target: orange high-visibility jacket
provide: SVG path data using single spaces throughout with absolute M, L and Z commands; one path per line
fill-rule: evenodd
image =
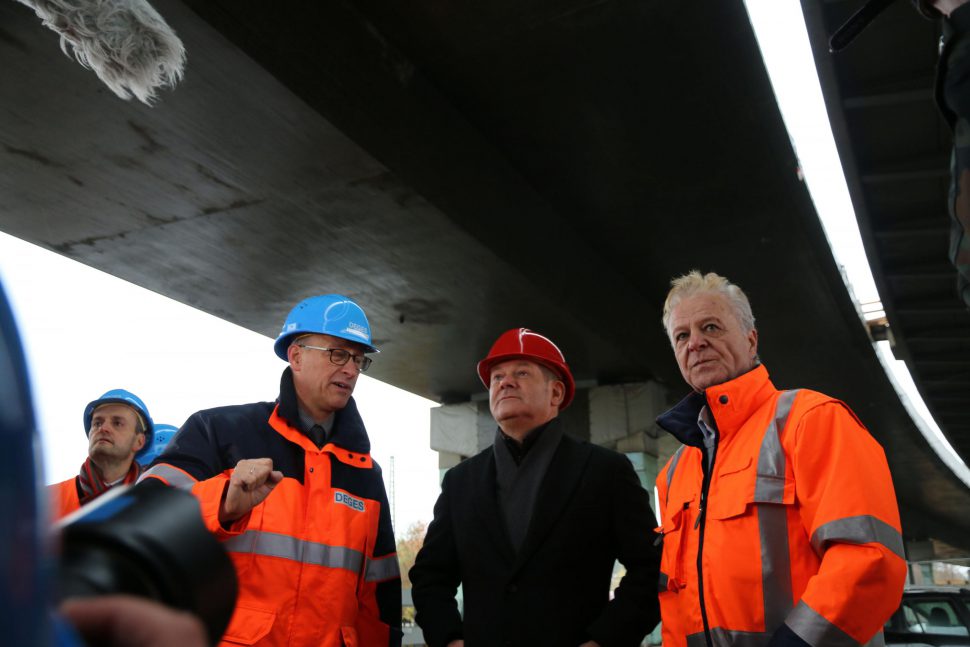
M 657 478 L 663 535 L 660 593 L 664 647 L 745 645 L 798 644 L 798 638 L 814 647 L 863 645 L 875 636 L 900 603 L 906 570 L 898 509 L 884 452 L 845 404 L 814 391 L 776 391 L 762 365 L 738 378 L 690 395 L 659 418 L 657 422 L 685 444 L 673 455 Z M 706 453 L 701 424 L 716 432 L 713 451 Z
M 328 443 L 321 449 L 288 421 L 299 419 L 289 368 L 283 378 L 279 403 L 260 403 L 218 408 L 193 414 L 144 477 L 158 478 L 173 486 L 189 488 L 200 501 L 205 524 L 229 552 L 239 576 L 239 599 L 221 645 L 259 645 L 265 647 L 376 647 L 401 645 L 401 598 L 400 577 L 388 505 L 380 468 L 371 460 L 366 432 L 353 400 L 336 417 Z M 239 460 L 269 457 L 285 477 L 262 503 L 226 530 L 218 522 L 218 511 L 230 474 Z
M 52 484 L 47 486 L 47 490 L 51 513 L 51 519 L 56 521 L 73 512 L 80 508 L 80 503 L 77 482 L 78 477 L 76 476 L 67 480 Z

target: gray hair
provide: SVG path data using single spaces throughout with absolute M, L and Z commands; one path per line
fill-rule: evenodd
M 737 286 L 724 277 L 712 272 L 703 275 L 697 270 L 693 270 L 684 275 L 671 280 L 671 289 L 668 294 L 663 308 L 662 323 L 669 338 L 670 334 L 670 321 L 673 308 L 684 299 L 706 293 L 720 294 L 726 298 L 737 320 L 746 333 L 755 329 L 755 319 L 748 299 L 744 292 Z

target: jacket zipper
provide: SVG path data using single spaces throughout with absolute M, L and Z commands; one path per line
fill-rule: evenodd
M 714 647 L 709 625 L 704 597 L 704 585 L 702 559 L 706 522 L 706 502 L 708 495 L 712 473 L 717 451 L 717 444 L 715 444 L 712 454 L 709 468 L 705 468 L 707 462 L 703 460 L 707 457 L 702 455 L 703 481 L 699 504 L 698 516 L 695 522 L 695 528 L 700 527 L 698 542 L 697 566 L 699 602 L 704 630 L 707 647 Z M 701 450 L 706 454 L 706 448 Z

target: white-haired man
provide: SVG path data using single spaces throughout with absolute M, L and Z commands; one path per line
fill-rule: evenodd
M 683 443 L 657 477 L 663 545 L 660 594 L 664 647 L 741 645 L 748 646 L 863 645 L 875 638 L 900 602 L 906 571 L 898 510 L 884 452 L 845 403 L 808 389 L 777 391 L 758 357 L 758 334 L 748 299 L 740 288 L 717 274 L 693 272 L 673 280 L 662 319 L 683 377 L 694 391 L 658 419 L 658 424 Z

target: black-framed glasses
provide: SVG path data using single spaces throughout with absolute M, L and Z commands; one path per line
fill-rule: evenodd
M 366 372 L 372 363 L 372 359 L 362 354 L 360 355 L 353 354 L 344 349 L 336 348 L 329 348 L 316 346 L 302 343 L 298 343 L 297 346 L 320 351 L 327 352 L 331 363 L 335 365 L 342 366 L 346 365 L 351 358 L 361 372 Z

